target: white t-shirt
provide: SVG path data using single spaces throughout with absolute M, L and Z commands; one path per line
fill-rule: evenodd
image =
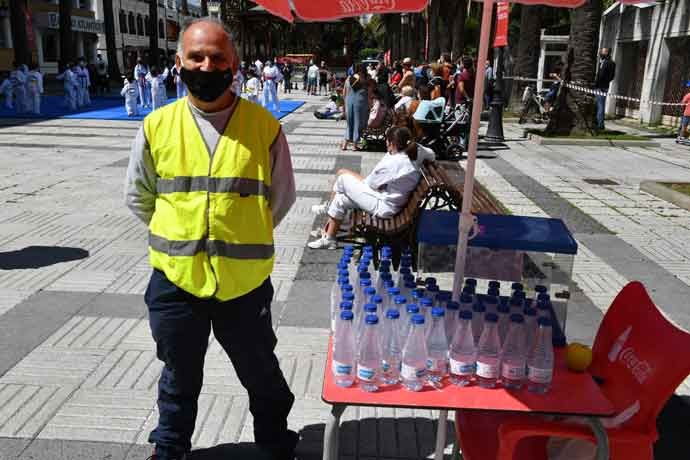
M 416 164 L 411 161 L 404 152 L 385 155 L 364 180 L 367 185 L 377 192 L 381 201 L 377 214 L 381 217 L 389 217 L 395 215 L 407 202 L 410 193 L 415 189 L 421 176 L 419 169 Z
M 314 64 L 310 66 L 308 70 L 308 78 L 313 79 L 318 79 L 318 77 L 319 67 Z

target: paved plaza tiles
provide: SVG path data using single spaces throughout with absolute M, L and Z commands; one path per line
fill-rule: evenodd
M 155 392 L 161 364 L 156 360 L 142 296 L 150 273 L 146 253 L 146 228 L 123 207 L 122 189 L 129 147 L 139 122 L 53 119 L 44 121 L 8 120 L 0 121 L 0 432 L 0 459 L 145 459 L 151 452 L 146 438 L 156 422 Z M 485 155 L 478 163 L 478 179 L 515 214 L 563 217 L 581 244 L 575 263 L 576 287 L 570 310 L 568 333 L 572 340 L 590 341 L 614 294 L 629 280 L 640 279 L 649 285 L 654 298 L 672 319 L 688 329 L 690 318 L 686 300 L 690 291 L 690 213 L 639 191 L 639 181 L 657 178 L 690 179 L 690 152 L 664 140 L 657 149 L 586 149 L 537 146 L 521 138 L 519 128 L 508 125 L 508 149 Z M 337 252 L 305 250 L 309 231 L 322 222 L 310 213 L 310 207 L 327 197 L 333 173 L 342 167 L 368 173 L 382 154 L 339 150 L 344 123 L 316 120 L 310 113 L 326 99 L 298 95 L 308 103 L 281 121 L 292 149 L 298 195 L 296 204 L 276 231 L 276 268 L 272 277 L 275 288 L 273 316 L 279 343 L 277 351 L 284 372 L 297 399 L 288 424 L 303 435 L 298 450 L 300 458 L 320 458 L 322 430 L 329 408 L 320 399 L 329 317 L 323 299 L 330 288 Z M 211 339 L 193 444 L 197 450 L 193 458 L 259 458 L 251 448 L 252 424 L 247 398 L 229 362 L 216 341 Z M 349 459 L 425 458 L 434 453 L 435 414 L 428 410 L 351 408 L 345 412 L 340 455 Z M 607 178 L 619 185 L 592 185 L 584 179 Z M 438 274 L 442 284 L 450 285 L 450 274 Z M 677 393 L 690 395 L 687 383 Z

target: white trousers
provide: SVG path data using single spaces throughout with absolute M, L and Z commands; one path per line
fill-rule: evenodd
M 264 82 L 263 93 L 263 105 L 265 108 L 269 108 L 269 98 L 273 104 L 275 111 L 279 111 L 280 109 L 279 100 L 277 92 L 277 85 L 274 80 L 268 80 Z
M 74 86 L 70 85 L 64 88 L 65 92 L 65 100 L 64 105 L 70 110 L 74 111 L 77 107 L 77 90 Z
M 134 116 L 138 115 L 137 95 L 125 97 L 125 108 L 128 115 L 129 116 Z
M 327 212 L 329 216 L 337 220 L 343 220 L 348 210 L 361 209 L 371 214 L 376 215 L 379 210 L 384 207 L 384 203 L 380 199 L 378 193 L 372 189 L 362 181 L 349 174 L 339 175 L 335 183 L 333 189 L 335 195 L 330 204 Z
M 35 114 L 40 114 L 41 106 L 41 95 L 38 91 L 34 92 L 30 90 L 28 92 L 29 111 Z

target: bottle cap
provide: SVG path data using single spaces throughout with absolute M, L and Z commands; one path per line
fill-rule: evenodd
M 367 315 L 365 321 L 367 325 L 374 325 L 378 324 L 378 318 L 376 315 L 370 314 L 371 315 Z
M 537 313 L 536 309 L 530 308 L 528 308 L 524 310 L 524 314 L 527 316 L 536 316 L 537 314 Z
M 544 327 L 551 327 L 552 325 L 551 319 L 546 317 L 540 317 L 538 320 L 538 325 Z
M 471 320 L 473 315 L 471 310 L 462 310 L 459 312 L 459 316 L 461 319 L 470 320 Z
M 398 305 L 402 305 L 406 304 L 406 297 L 405 297 L 401 295 L 396 295 L 393 300 L 394 300 L 394 304 Z
M 409 314 L 414 314 L 419 313 L 419 307 L 415 304 L 408 304 L 406 308 L 406 310 L 408 313 Z
M 472 295 L 467 293 L 463 292 L 460 297 L 460 302 L 467 304 L 468 303 L 473 303 L 473 299 Z
M 400 313 L 395 309 L 388 309 L 386 313 L 386 317 L 390 319 L 398 319 L 400 315 Z
M 339 275 L 338 278 L 338 284 L 343 285 L 341 284 L 348 283 L 349 281 L 349 277 L 347 276 L 343 276 Z
M 411 271 L 409 267 L 406 267 L 404 266 L 399 269 L 399 273 L 402 275 L 411 274 Z
M 465 279 L 465 285 L 470 286 L 476 287 L 477 283 L 477 280 L 473 278 L 469 278 Z
M 543 293 L 547 293 L 547 289 L 546 286 L 542 285 L 536 285 L 534 289 L 538 294 Z
M 344 301 L 340 302 L 340 309 L 343 310 L 351 310 L 353 307 L 353 303 L 350 301 Z
M 347 291 L 342 294 L 342 299 L 346 301 L 353 301 L 354 299 L 354 295 L 352 291 Z
M 364 287 L 363 293 L 368 297 L 370 297 L 376 294 L 376 290 L 373 286 L 369 286 L 365 288 Z
M 424 283 L 426 286 L 435 285 L 437 284 L 437 279 L 434 277 L 427 277 Z
M 425 324 L 424 323 L 424 316 L 419 314 L 414 314 L 411 318 L 411 320 L 412 324 L 419 325 Z
M 382 259 L 379 264 L 380 266 L 381 267 L 385 267 L 383 266 L 390 268 L 391 264 L 391 260 L 389 259 Z
M 386 291 L 390 288 L 393 288 L 395 284 L 392 280 L 388 279 L 387 279 L 383 281 L 383 286 Z
M 390 274 L 390 266 L 388 265 L 384 265 L 383 262 L 385 261 L 381 261 L 381 265 L 379 267 L 379 273 L 381 274 L 385 273 Z
M 488 286 L 491 290 L 493 288 L 497 289 L 500 289 L 500 282 L 493 280 L 494 281 L 489 281 Z
M 422 288 L 417 288 L 412 290 L 411 294 L 413 298 L 420 298 L 424 296 L 424 291 L 426 291 Z
M 387 289 L 387 291 L 388 295 L 394 297 L 400 294 L 400 289 L 396 287 L 391 287 Z
M 512 314 L 510 317 L 511 322 L 519 323 L 523 323 L 524 321 L 524 317 L 520 314 Z
M 346 253 L 353 253 L 354 251 L 354 247 L 351 245 L 345 245 L 343 248 L 343 252 Z
M 339 269 L 338 275 L 344 277 L 349 277 L 349 272 L 346 265 L 346 267 L 344 268 Z
M 373 246 L 369 245 L 367 245 L 363 247 L 363 252 L 366 253 L 373 253 Z
M 485 316 L 485 322 L 495 323 L 498 321 L 498 317 L 497 314 L 493 313 L 487 313 Z
M 392 280 L 392 275 L 388 272 L 387 272 L 383 271 L 385 272 L 380 272 L 380 277 L 384 280 Z
M 443 308 L 439 307 L 436 307 L 432 308 L 432 317 L 442 317 L 445 315 L 445 311 Z
M 341 320 L 346 320 L 344 321 L 352 320 L 354 316 L 352 311 L 350 310 L 343 310 L 342 312 L 341 310 L 340 316 Z
M 413 281 L 406 280 L 404 284 L 404 287 L 407 289 L 414 290 L 416 287 L 416 283 Z
M 390 246 L 383 246 L 381 249 L 382 256 L 383 255 L 388 255 L 388 256 L 392 255 L 392 250 Z
M 524 288 L 523 284 L 518 282 L 515 282 L 511 284 L 511 290 L 517 290 L 522 291 Z
M 364 279 L 360 279 L 359 282 L 360 287 L 366 287 L 371 286 L 371 279 L 367 278 L 362 278 Z
M 451 300 L 446 303 L 446 309 L 449 310 L 459 310 L 460 306 L 461 305 L 457 302 Z
M 507 305 L 501 304 L 497 306 L 497 310 L 499 313 L 506 314 L 510 313 L 510 309 Z
M 371 278 L 371 274 L 367 271 L 361 271 L 363 272 L 359 272 L 359 275 L 360 279 L 369 279 Z
M 484 305 L 477 303 L 473 305 L 472 310 L 477 313 L 484 313 L 486 310 Z
M 500 296 L 500 292 L 498 288 L 489 288 L 487 292 L 487 295 L 490 296 L 498 297 Z
M 348 283 L 345 283 L 341 285 L 341 291 L 345 292 L 348 291 L 353 291 L 353 287 L 352 285 Z
M 371 302 L 376 304 L 383 303 L 383 299 L 381 295 L 376 294 L 371 296 Z
M 422 297 L 420 300 L 420 304 L 425 307 L 429 307 L 433 305 L 433 301 L 431 298 L 427 297 Z
M 365 312 L 374 312 L 374 314 L 377 310 L 377 306 L 375 304 L 371 303 L 366 303 L 363 308 Z

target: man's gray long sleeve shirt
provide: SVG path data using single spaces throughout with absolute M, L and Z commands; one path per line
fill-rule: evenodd
M 145 223 L 149 223 L 154 212 L 155 204 L 157 175 L 146 137 L 142 126 L 137 133 L 132 146 L 125 184 L 125 201 L 128 208 Z M 280 130 L 270 150 L 271 178 L 272 176 L 270 199 L 274 227 L 280 223 L 296 200 L 296 190 L 289 147 L 284 133 Z M 213 152 L 230 118 L 233 114 L 239 99 L 236 99 L 230 107 L 219 112 L 209 113 L 203 112 L 189 103 L 190 108 L 209 152 Z

